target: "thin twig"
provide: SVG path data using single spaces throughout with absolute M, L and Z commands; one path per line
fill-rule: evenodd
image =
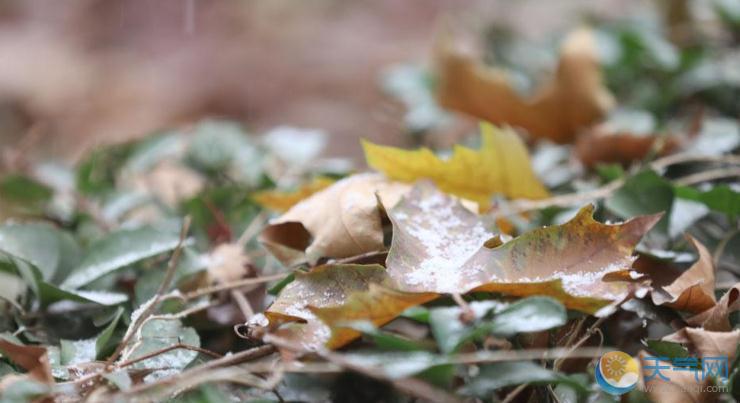
M 260 284 L 282 279 L 288 274 L 286 273 L 279 273 L 271 275 L 253 278 L 240 279 L 236 281 L 224 283 L 209 287 L 201 288 L 184 294 L 184 299 L 189 300 L 222 291 L 243 287 L 243 286 Z
M 473 322 L 476 318 L 475 317 L 475 313 L 467 302 L 463 298 L 461 294 L 457 293 L 453 293 L 451 296 L 454 302 L 460 307 L 462 311 L 459 319 L 464 323 L 469 323 Z
M 601 331 L 597 328 L 610 316 L 608 315 L 599 318 L 594 322 L 580 339 L 569 348 L 568 352 L 563 357 L 559 358 L 554 362 L 553 367 L 554 370 L 558 370 L 562 364 L 567 358 L 571 358 L 570 351 L 575 352 L 584 343 L 594 335 L 597 331 Z
M 236 303 L 240 310 L 243 316 L 244 322 L 250 321 L 248 320 L 253 317 L 255 313 L 251 306 L 251 305 L 245 295 L 238 290 L 231 290 L 230 294 L 232 298 Z
M 116 366 L 119 368 L 121 368 L 136 364 L 137 363 L 166 353 L 178 349 L 184 349 L 193 351 L 216 358 L 220 358 L 223 356 L 221 355 L 206 349 L 195 346 L 180 343 L 149 353 L 144 355 L 121 363 Z
M 506 396 L 501 402 L 502 403 L 509 403 L 513 401 L 524 389 L 530 385 L 527 383 L 525 383 L 518 386 L 508 394 Z
M 619 188 L 625 183 L 625 179 L 621 178 L 613 181 L 601 187 L 585 192 L 576 192 L 540 200 L 515 200 L 503 208 L 492 213 L 491 217 L 495 219 L 519 214 L 549 207 L 566 207 L 589 202 L 607 197 Z M 732 164 L 740 164 L 740 156 L 709 156 L 684 153 L 671 155 L 654 161 L 648 165 L 653 169 L 663 169 L 669 166 L 689 162 L 708 162 Z M 681 185 L 693 184 L 727 177 L 740 176 L 740 168 L 731 167 L 706 171 L 676 179 L 674 183 Z
M 687 186 L 719 179 L 735 177 L 740 178 L 740 168 L 732 168 L 723 168 L 708 170 L 685 176 L 674 181 L 677 185 Z
M 242 378 L 241 382 L 236 378 L 232 376 L 225 377 L 217 374 L 222 374 L 217 368 L 228 366 L 232 366 L 246 361 L 260 358 L 273 353 L 276 349 L 271 345 L 265 345 L 228 355 L 210 361 L 182 372 L 175 376 L 168 377 L 152 383 L 138 385 L 124 392 L 125 395 L 130 397 L 160 387 L 165 384 L 176 382 L 183 379 L 191 379 L 200 377 L 203 374 L 210 374 L 205 376 L 209 381 L 220 380 L 226 380 L 231 382 L 244 383 L 246 377 L 243 368 L 228 368 L 229 373 L 233 373 L 240 374 Z M 255 386 L 270 389 L 275 381 L 267 381 L 259 385 L 247 382 L 251 386 Z M 281 369 L 280 377 L 283 371 Z
M 110 366 L 118 358 L 146 320 L 153 312 L 161 301 L 165 293 L 169 288 L 173 280 L 185 240 L 187 236 L 191 220 L 189 216 L 186 216 L 183 222 L 178 242 L 168 263 L 164 278 L 159 287 L 155 295 L 141 313 L 131 324 L 124 338 L 118 345 L 115 351 L 106 361 L 106 367 Z

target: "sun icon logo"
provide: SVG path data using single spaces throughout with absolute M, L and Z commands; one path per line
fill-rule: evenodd
M 619 351 L 614 351 L 603 354 L 597 365 L 595 372 L 597 383 L 608 393 L 615 395 L 621 395 L 630 391 L 635 387 L 639 379 L 639 366 L 636 360 L 626 353 Z

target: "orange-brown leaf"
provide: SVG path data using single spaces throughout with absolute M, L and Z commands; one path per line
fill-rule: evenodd
M 702 312 L 714 306 L 716 302 L 714 294 L 715 280 L 714 267 L 711 254 L 699 241 L 689 236 L 690 241 L 699 253 L 699 260 L 679 276 L 670 284 L 652 292 L 653 302 L 658 305 L 665 304 L 675 309 L 697 313 Z
M 723 295 L 716 305 L 686 320 L 691 326 L 699 326 L 706 330 L 715 331 L 728 331 L 732 330 L 732 326 L 729 320 L 729 315 L 733 312 L 740 310 L 740 283 L 737 283 Z
M 628 290 L 627 282 L 602 282 L 603 275 L 629 269 L 633 261 L 632 252 L 638 241 L 659 219 L 660 215 L 638 217 L 622 224 L 610 225 L 601 224 L 592 218 L 593 206 L 586 206 L 567 224 L 533 230 L 496 248 L 488 248 L 484 244 L 493 234 L 477 215 L 466 210 L 458 203 L 437 190 L 430 184 L 419 184 L 388 213 L 394 228 L 392 244 L 387 261 L 388 273 L 400 290 L 412 292 L 463 293 L 476 289 L 502 292 L 522 296 L 534 294 L 544 294 L 556 297 L 568 307 L 592 313 L 607 304 L 626 295 Z
M 29 346 L 16 344 L 7 340 L 0 338 L 0 352 L 14 362 L 28 371 L 30 376 L 34 379 L 43 383 L 52 384 L 54 380 L 51 372 L 51 368 L 46 348 L 37 346 Z
M 438 83 L 437 99 L 443 107 L 459 111 L 496 124 L 504 124 L 524 128 L 534 136 L 548 138 L 559 143 L 569 143 L 574 139 L 579 129 L 593 123 L 602 117 L 613 104 L 613 97 L 603 85 L 596 53 L 595 39 L 588 29 L 580 29 L 570 34 L 563 44 L 557 69 L 552 80 L 541 87 L 532 98 L 526 99 L 516 92 L 505 72 L 485 66 L 478 58 L 460 50 L 449 36 L 443 38 L 437 49 Z
M 438 296 L 434 293 L 403 293 L 387 288 L 390 284 L 385 268 L 379 265 L 323 265 L 315 268 L 307 273 L 296 272 L 296 279 L 283 289 L 275 302 L 268 309 L 265 314 L 273 326 L 287 322 L 303 322 L 289 324 L 277 330 L 276 334 L 306 349 L 313 349 L 325 345 L 331 348 L 338 348 L 358 337 L 359 333 L 353 330 L 341 327 L 342 322 L 361 320 L 369 321 L 378 326 L 382 325 L 395 318 L 408 307 L 424 303 Z

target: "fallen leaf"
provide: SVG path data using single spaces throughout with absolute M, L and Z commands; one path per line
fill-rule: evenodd
M 699 254 L 699 259 L 687 270 L 680 275 L 671 284 L 652 291 L 652 300 L 657 305 L 667 305 L 675 309 L 697 313 L 702 312 L 716 305 L 716 300 L 714 294 L 715 280 L 714 267 L 711 253 L 694 237 L 687 237 Z
M 54 383 L 54 379 L 51 373 L 51 368 L 46 348 L 38 346 L 30 346 L 17 344 L 4 339 L 0 337 L 0 352 L 9 359 L 28 371 L 30 376 L 35 380 L 48 384 Z
M 732 330 L 732 326 L 729 320 L 729 315 L 733 312 L 740 310 L 740 282 L 728 290 L 715 306 L 688 319 L 686 322 L 693 326 L 697 326 L 710 331 L 728 331 Z
M 359 336 L 360 332 L 350 328 L 341 327 L 342 322 L 361 320 L 369 321 L 378 326 L 385 324 L 399 315 L 408 307 L 424 303 L 438 296 L 431 293 L 405 293 L 392 290 L 385 268 L 379 265 L 325 265 L 314 268 L 308 273 L 296 272 L 295 279 L 283 289 L 277 299 L 264 313 L 272 326 L 288 322 L 303 322 L 282 327 L 275 333 L 281 337 L 288 339 L 306 349 L 314 349 L 325 344 L 331 348 L 338 348 Z
M 357 174 L 344 179 L 302 201 L 278 218 L 270 222 L 261 235 L 260 240 L 271 253 L 286 265 L 292 265 L 306 260 L 314 264 L 320 257 L 339 258 L 349 257 L 383 249 L 383 236 L 380 210 L 378 204 L 378 199 L 383 200 L 383 206 L 392 207 L 408 189 L 408 185 L 391 181 L 378 174 Z
M 560 58 L 553 80 L 543 85 L 530 99 L 524 98 L 514 89 L 508 76 L 504 71 L 486 66 L 480 62 L 479 58 L 464 51 L 448 35 L 440 42 L 436 54 L 438 72 L 437 99 L 443 107 L 459 111 L 496 124 L 504 124 L 524 128 L 534 136 L 548 138 L 558 143 L 568 143 L 574 140 L 578 130 L 599 120 L 614 103 L 613 97 L 603 85 L 596 53 L 595 38 L 588 29 L 579 29 L 568 35 L 561 49 Z
M 701 357 L 722 357 L 727 356 L 730 363 L 734 360 L 740 340 L 740 330 L 718 332 L 695 328 L 686 327 L 674 333 L 662 338 L 662 340 L 683 344 L 687 346 L 689 350 L 694 356 Z
M 533 230 L 493 249 L 483 244 L 493 236 L 478 216 L 465 209 L 457 202 L 428 184 L 419 184 L 395 207 L 387 211 L 393 226 L 393 239 L 387 262 L 388 273 L 399 290 L 411 292 L 463 293 L 473 290 L 498 292 L 519 296 L 538 294 L 552 296 L 570 308 L 592 313 L 627 294 L 627 283 L 601 281 L 606 274 L 629 269 L 633 261 L 632 252 L 639 239 L 660 219 L 660 215 L 638 217 L 621 224 L 611 225 L 601 224 L 592 218 L 594 207 L 590 205 L 581 209 L 575 218 L 565 224 Z
M 267 190 L 258 192 L 252 195 L 252 199 L 260 205 L 265 208 L 282 213 L 288 210 L 300 202 L 313 194 L 318 192 L 332 185 L 335 181 L 326 177 L 317 177 L 293 191 Z
M 644 160 L 652 151 L 659 156 L 665 156 L 679 148 L 679 143 L 676 137 L 655 135 L 638 135 L 627 132 L 609 132 L 601 130 L 597 127 L 578 137 L 575 144 L 575 152 L 582 163 L 589 168 L 593 168 L 600 164 L 619 164 L 625 166 Z
M 383 173 L 390 178 L 404 182 L 414 182 L 420 179 L 430 179 L 442 190 L 466 199 L 475 201 L 484 206 L 490 205 L 490 198 L 497 192 L 511 198 L 541 199 L 548 196 L 548 192 L 533 172 L 526 147 L 516 133 L 509 129 L 499 129 L 484 122 L 481 126 L 481 149 L 474 150 L 461 146 L 455 146 L 453 155 L 445 161 L 426 148 L 412 151 L 377 145 L 363 141 L 366 158 L 369 166 Z

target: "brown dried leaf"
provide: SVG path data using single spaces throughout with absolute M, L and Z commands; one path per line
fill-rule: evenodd
M 596 53 L 595 39 L 588 29 L 579 29 L 569 34 L 562 47 L 559 63 L 552 81 L 542 86 L 531 99 L 524 99 L 512 86 L 505 72 L 483 65 L 476 57 L 462 50 L 449 36 L 444 38 L 439 45 L 436 54 L 438 69 L 438 101 L 444 107 L 463 112 L 492 123 L 522 127 L 535 136 L 548 138 L 559 143 L 568 143 L 574 140 L 578 130 L 599 120 L 614 103 L 613 97 L 603 85 Z
M 290 324 L 279 329 L 275 333 L 279 336 L 289 340 L 305 349 L 314 349 L 326 344 L 329 348 L 339 348 L 359 336 L 358 332 L 340 326 L 342 322 L 357 320 L 367 320 L 379 327 L 395 318 L 408 307 L 421 304 L 437 297 L 436 293 L 413 294 L 400 292 L 387 288 L 390 284 L 385 268 L 379 265 L 325 265 L 317 267 L 306 273 L 296 272 L 296 279 L 286 286 L 272 305 L 265 311 L 265 315 L 273 326 L 289 322 L 306 322 Z
M 653 302 L 657 305 L 666 305 L 679 310 L 699 313 L 711 308 L 717 304 L 714 294 L 715 282 L 714 266 L 711 254 L 699 241 L 690 236 L 688 238 L 699 254 L 699 260 L 679 276 L 670 284 L 659 289 L 653 290 L 652 295 Z
M 19 345 L 4 339 L 0 338 L 0 352 L 14 362 L 28 371 L 29 375 L 35 380 L 48 384 L 55 383 L 51 372 L 51 368 L 46 348 L 38 346 Z
M 686 320 L 690 325 L 700 327 L 706 330 L 713 331 L 728 331 L 732 330 L 732 326 L 729 321 L 729 315 L 733 312 L 740 310 L 740 282 L 728 290 L 718 302 L 715 306 Z
M 292 265 L 306 260 L 314 264 L 320 257 L 343 258 L 383 249 L 383 235 L 378 198 L 388 207 L 393 206 L 408 189 L 408 185 L 390 181 L 377 174 L 357 174 L 344 179 L 302 201 L 271 223 L 262 233 L 260 240 L 277 258 L 287 265 Z
M 663 337 L 663 340 L 687 345 L 690 352 L 695 355 L 701 357 L 712 357 L 727 356 L 731 363 L 735 357 L 740 340 L 740 328 L 733 331 L 721 332 L 709 331 L 705 329 L 692 328 L 686 327 L 670 335 Z
M 592 218 L 593 206 L 583 207 L 574 219 L 563 225 L 536 229 L 495 248 L 490 248 L 483 244 L 493 235 L 478 216 L 466 210 L 458 203 L 437 190 L 431 184 L 419 184 L 395 207 L 387 212 L 394 228 L 393 239 L 387 262 L 388 273 L 400 290 L 409 292 L 464 293 L 472 290 L 493 291 L 522 296 L 537 294 L 554 296 L 570 308 L 593 313 L 605 305 L 626 295 L 628 291 L 628 283 L 602 281 L 603 275 L 629 269 L 633 261 L 632 252 L 639 239 L 656 223 L 660 215 L 638 217 L 622 224 L 612 225 L 601 224 Z
M 608 132 L 597 127 L 577 138 L 575 146 L 576 155 L 586 167 L 592 168 L 599 164 L 611 164 L 615 163 L 626 166 L 644 159 L 653 151 L 662 156 L 667 155 L 679 148 L 679 141 L 674 137 L 662 137 L 658 135 L 637 135 L 627 132 Z

